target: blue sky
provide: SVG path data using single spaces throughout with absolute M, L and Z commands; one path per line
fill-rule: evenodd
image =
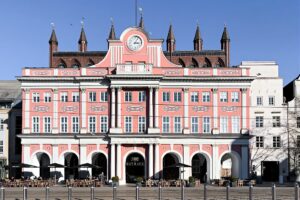
M 236 65 L 245 60 L 275 60 L 280 66 L 280 76 L 284 79 L 284 83 L 288 83 L 300 73 L 300 0 L 294 0 L 194 0 L 138 0 L 138 5 L 143 8 L 146 30 L 151 32 L 151 38 L 166 38 L 169 24 L 173 24 L 178 50 L 191 50 L 197 21 L 199 22 L 202 36 L 204 41 L 204 49 L 220 49 L 220 39 L 225 22 L 231 38 L 231 64 Z M 134 0 L 28 0 L 23 1 L 17 0 L 1 0 L 0 9 L 0 48 L 1 68 L 0 79 L 13 79 L 21 74 L 21 68 L 26 66 L 35 67 L 48 67 L 49 60 L 48 43 L 51 31 L 50 23 L 54 21 L 59 42 L 59 51 L 74 51 L 78 50 L 77 43 L 80 32 L 80 20 L 84 17 L 89 50 L 107 50 L 106 40 L 110 25 L 110 18 L 113 17 L 118 37 L 126 27 L 134 25 Z

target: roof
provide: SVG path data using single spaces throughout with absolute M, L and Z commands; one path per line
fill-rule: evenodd
M 53 28 L 49 41 L 49 43 L 56 42 L 54 43 L 58 44 L 58 42 L 55 31 Z
M 175 41 L 175 37 L 173 32 L 172 23 L 169 28 L 168 36 L 167 37 L 167 41 Z
M 111 28 L 108 39 L 111 40 L 115 40 L 116 38 L 114 26 L 112 23 Z
M 206 55 L 225 55 L 224 51 L 220 50 L 202 50 L 200 51 L 176 51 L 172 52 L 172 56 L 189 56 Z M 164 53 L 166 56 L 170 55 L 170 53 L 166 51 L 164 51 Z
M 227 28 L 225 25 L 223 32 L 221 40 L 229 40 L 230 38 L 229 39 L 229 34 L 227 30 Z
M 87 41 L 85 33 L 84 28 L 82 28 L 81 31 L 80 37 L 78 43 L 81 43 L 83 41 L 87 43 Z
M 195 31 L 194 41 L 197 41 L 202 39 L 201 36 L 199 25 L 197 25 L 196 32 Z

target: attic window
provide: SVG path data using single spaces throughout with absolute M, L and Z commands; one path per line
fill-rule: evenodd
M 72 68 L 78 69 L 79 67 L 79 65 L 78 64 L 74 64 L 73 63 Z
M 58 63 L 58 68 L 66 68 L 66 65 L 64 63 L 60 63 L 59 65 Z

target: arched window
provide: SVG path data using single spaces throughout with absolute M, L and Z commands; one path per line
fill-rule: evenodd
M 95 64 L 93 60 L 91 59 L 89 59 L 88 64 L 87 62 L 86 67 L 89 67 L 94 65 Z
M 212 67 L 210 60 L 207 58 L 205 58 L 205 61 L 203 67 Z
M 186 66 L 184 62 L 180 57 L 178 61 L 179 63 L 182 67 L 186 67 Z
M 220 58 L 218 58 L 218 60 L 215 66 L 216 67 L 225 67 L 224 61 Z
M 199 67 L 199 65 L 196 59 L 194 58 L 192 58 L 192 64 L 189 66 L 195 68 L 195 67 Z
M 65 62 L 63 62 L 65 61 L 61 59 L 57 67 L 60 68 L 67 68 L 67 66 Z
M 76 59 L 75 58 L 72 62 L 72 63 L 71 67 L 74 68 L 80 68 L 80 64 L 78 60 Z

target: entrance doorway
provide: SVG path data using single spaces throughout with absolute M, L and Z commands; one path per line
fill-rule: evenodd
M 180 178 L 179 175 L 179 168 L 177 167 L 169 167 L 172 165 L 179 163 L 178 158 L 174 155 L 170 153 L 169 153 L 165 155 L 163 159 L 163 178 L 167 180 L 175 180 Z
M 261 165 L 262 175 L 262 180 L 265 181 L 270 181 L 274 182 L 278 181 L 279 177 L 279 162 L 277 161 L 262 161 Z
M 102 172 L 105 177 L 107 176 L 107 160 L 104 154 L 102 153 L 97 153 L 93 155 L 92 160 L 92 164 L 101 167 L 99 168 L 92 168 L 92 176 L 95 177 L 99 177 L 100 174 L 101 176 Z
M 207 161 L 205 157 L 201 154 L 197 154 L 193 156 L 192 161 L 192 176 L 199 180 L 203 183 L 205 183 L 207 180 Z
M 65 179 L 78 179 L 78 168 L 75 168 L 75 166 L 78 166 L 78 158 L 74 153 L 70 153 L 65 156 Z
M 40 177 L 44 179 L 49 179 L 50 177 L 50 168 L 48 167 L 50 164 L 50 159 L 48 155 L 44 153 L 43 152 L 40 156 L 39 162 L 40 170 Z
M 144 178 L 145 176 L 145 161 L 142 155 L 141 155 L 137 153 L 133 153 L 129 155 L 128 156 L 126 159 L 126 182 L 129 183 L 135 183 L 137 177 L 141 177 Z

